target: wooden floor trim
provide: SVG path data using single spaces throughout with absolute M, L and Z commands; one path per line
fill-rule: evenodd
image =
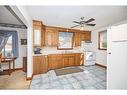
M 23 70 L 23 68 L 15 68 L 16 72 L 18 70 Z M 4 71 L 8 71 L 10 69 L 4 69 L 6 70 L 2 70 Z M 11 70 L 13 70 L 12 68 Z
M 97 63 L 94 64 L 104 68 L 107 68 L 107 66 Z

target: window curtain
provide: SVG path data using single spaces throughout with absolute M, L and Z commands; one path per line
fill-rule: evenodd
M 9 37 L 12 36 L 12 49 L 13 57 L 18 57 L 19 56 L 18 43 L 18 35 L 17 31 L 1 30 L 0 31 L 0 53 L 6 44 Z

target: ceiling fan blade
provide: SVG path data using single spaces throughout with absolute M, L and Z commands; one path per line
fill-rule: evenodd
M 80 24 L 80 22 L 74 21 L 72 22 L 75 23 Z
M 92 18 L 86 21 L 84 22 L 87 23 L 94 21 L 94 20 L 96 20 Z
M 95 26 L 97 24 L 87 24 L 85 25 L 91 26 Z
M 71 27 L 72 28 L 79 26 L 81 25 L 76 25 Z

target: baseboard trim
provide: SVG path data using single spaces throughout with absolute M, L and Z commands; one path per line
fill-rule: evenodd
M 26 77 L 26 80 L 32 80 L 33 78 L 33 73 L 31 77 Z
M 97 63 L 94 64 L 104 68 L 107 68 L 107 66 Z
M 23 68 L 17 68 L 13 69 L 17 71 L 18 70 L 23 70 Z M 8 71 L 10 69 L 6 69 L 3 71 Z M 13 70 L 12 68 L 11 70 Z

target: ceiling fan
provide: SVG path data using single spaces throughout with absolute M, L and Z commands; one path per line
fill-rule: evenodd
M 86 21 L 85 22 L 84 17 L 79 18 L 82 20 L 78 21 L 73 21 L 73 23 L 78 24 L 71 27 L 72 28 L 80 26 L 82 28 L 83 26 L 83 29 L 85 25 L 90 26 L 95 26 L 97 24 L 91 24 L 90 22 L 94 21 L 96 19 L 92 18 L 91 18 Z

